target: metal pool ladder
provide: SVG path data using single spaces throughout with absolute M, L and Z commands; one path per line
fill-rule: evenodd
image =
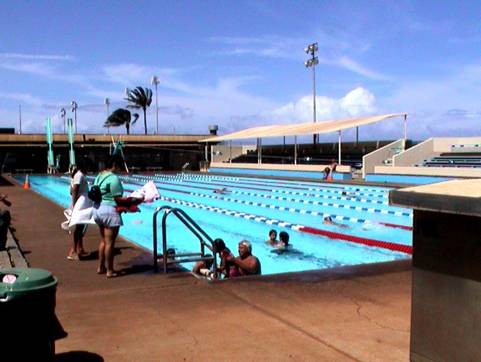
M 157 217 L 160 212 L 163 211 L 162 222 L 162 258 L 164 273 L 167 273 L 167 266 L 170 264 L 176 264 L 188 262 L 207 261 L 212 261 L 214 275 L 217 271 L 216 258 L 216 253 L 214 248 L 212 239 L 195 221 L 180 208 L 176 208 L 166 205 L 155 208 L 153 215 L 153 267 L 155 272 L 158 272 L 158 254 L 157 250 L 158 242 Z M 188 229 L 198 238 L 200 245 L 200 252 L 185 253 L 179 254 L 169 254 L 167 246 L 167 227 L 166 223 L 168 215 L 175 215 L 185 226 Z M 212 253 L 212 256 L 205 256 L 205 248 L 209 249 Z

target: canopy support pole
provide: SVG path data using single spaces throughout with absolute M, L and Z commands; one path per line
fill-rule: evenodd
M 297 165 L 297 136 L 294 136 L 294 144 L 295 142 L 294 149 L 294 164 Z
M 230 140 L 229 143 L 229 163 L 232 163 L 232 140 Z
M 356 146 L 358 145 L 359 141 L 359 126 L 357 126 L 356 129 Z
M 404 117 L 404 123 L 403 121 L 404 127 L 404 139 L 406 142 L 407 138 L 407 114 L 405 114 Z
M 261 138 L 257 138 L 258 160 L 258 164 L 261 164 L 262 162 L 262 142 Z
M 211 162 L 214 162 L 214 154 L 213 145 L 211 145 L 210 148 L 211 158 Z
M 338 132 L 338 164 L 341 165 L 341 144 L 342 146 L 341 135 L 342 133 L 340 129 Z
M 208 162 L 208 142 L 206 142 L 205 147 L 205 161 Z

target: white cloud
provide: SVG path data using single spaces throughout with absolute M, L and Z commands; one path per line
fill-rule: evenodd
M 371 114 L 376 111 L 375 98 L 373 94 L 368 90 L 362 87 L 358 87 L 350 91 L 343 97 L 338 99 L 322 96 L 317 96 L 316 99 L 317 120 L 333 119 L 347 117 L 352 117 Z M 275 117 L 278 122 L 284 123 L 307 122 L 312 120 L 313 102 L 312 96 L 304 96 L 294 102 L 291 102 L 272 111 L 271 115 Z
M 249 55 L 272 58 L 294 60 L 302 63 L 307 57 L 303 50 L 306 45 L 312 42 L 312 39 L 317 39 L 319 49 L 318 58 L 320 63 L 344 69 L 370 79 L 379 80 L 389 80 L 390 77 L 375 71 L 355 61 L 350 57 L 345 55 L 339 56 L 339 54 L 346 53 L 356 53 L 369 48 L 369 45 L 356 41 L 352 43 L 347 42 L 344 37 L 337 37 L 329 36 L 319 31 L 316 36 L 302 37 L 265 36 L 257 37 L 214 37 L 209 40 L 223 45 L 224 49 L 212 52 L 212 55 L 240 56 Z
M 39 60 L 46 61 L 44 60 L 59 61 L 70 61 L 75 60 L 75 57 L 68 55 L 63 55 L 41 54 L 32 54 L 10 53 L 0 53 L 0 59 L 11 59 L 34 60 Z
M 340 66 L 355 73 L 359 74 L 367 78 L 378 80 L 388 80 L 391 78 L 375 71 L 369 69 L 346 56 L 342 56 L 338 61 L 339 66 Z
M 44 102 L 43 100 L 30 94 L 22 93 L 0 93 L 0 98 L 7 99 L 19 102 L 20 103 L 35 106 L 39 106 L 43 104 Z

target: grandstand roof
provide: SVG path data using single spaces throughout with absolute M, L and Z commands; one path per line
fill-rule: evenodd
M 292 124 L 263 126 L 250 128 L 224 135 L 220 136 L 212 137 L 201 140 L 198 142 L 216 142 L 228 140 L 246 139 L 253 138 L 261 138 L 285 136 L 292 136 L 328 133 L 373 123 L 393 118 L 406 116 L 406 113 L 399 113 L 395 114 L 389 114 L 374 116 L 355 118 L 336 120 L 329 120 L 315 123 L 311 122 Z

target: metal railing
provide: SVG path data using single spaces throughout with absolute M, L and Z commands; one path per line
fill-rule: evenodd
M 213 260 L 213 271 L 215 275 L 217 271 L 216 251 L 213 246 L 213 240 L 194 220 L 181 209 L 172 207 L 168 205 L 164 205 L 156 208 L 153 215 L 153 268 L 156 273 L 158 270 L 158 254 L 157 250 L 158 244 L 158 236 L 157 217 L 160 211 L 164 211 L 162 219 L 162 245 L 163 265 L 164 273 L 167 273 L 167 264 L 175 264 L 187 262 Z M 173 254 L 169 255 L 167 245 L 167 217 L 172 214 L 174 215 L 198 238 L 200 245 L 200 253 L 193 253 Z M 212 257 L 205 257 L 205 248 L 209 249 L 212 253 Z

